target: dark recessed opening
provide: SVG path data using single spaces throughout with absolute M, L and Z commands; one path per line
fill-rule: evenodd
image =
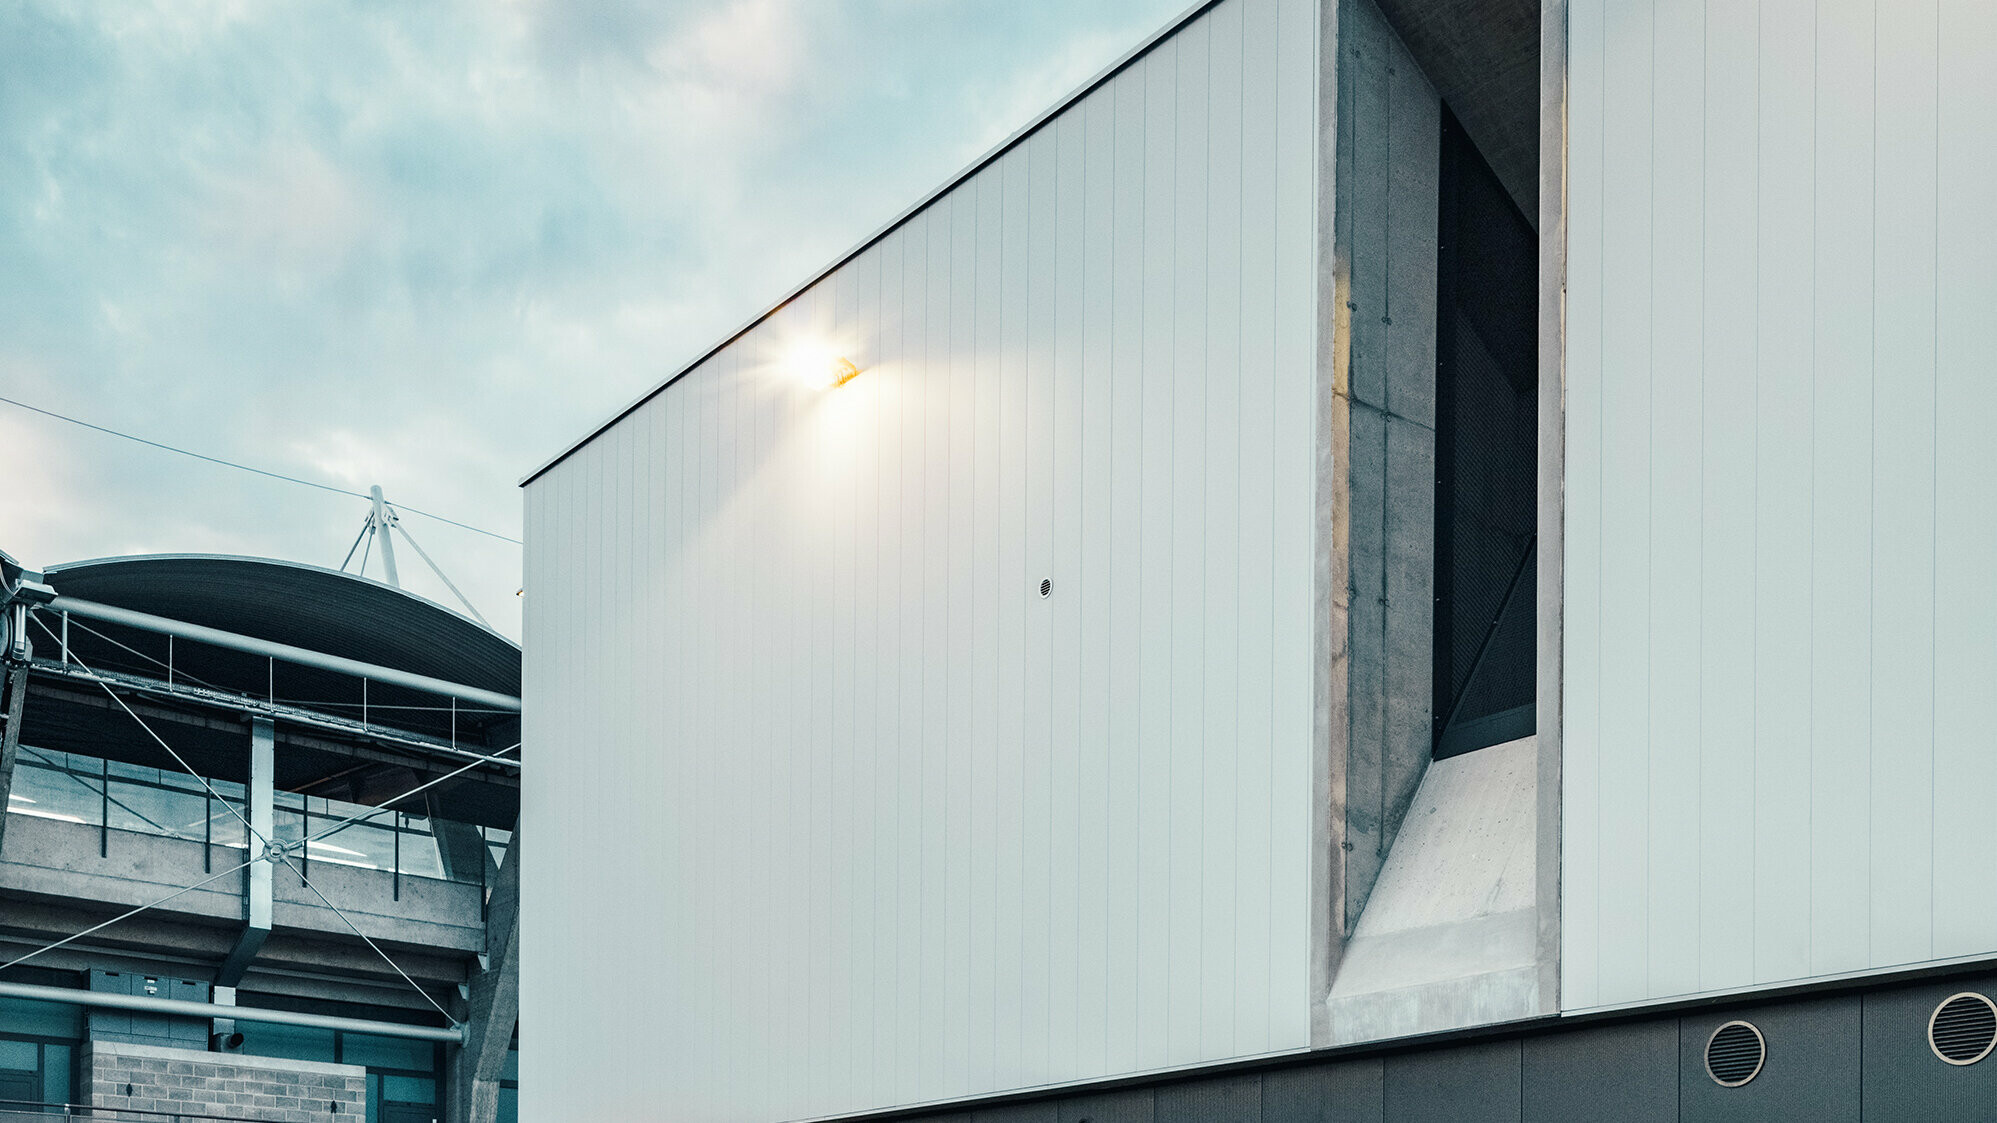
M 1440 759 L 1533 734 L 1536 667 L 1535 558 L 1537 510 L 1537 237 L 1446 105 L 1442 113 L 1439 188 L 1433 696 L 1433 754 Z

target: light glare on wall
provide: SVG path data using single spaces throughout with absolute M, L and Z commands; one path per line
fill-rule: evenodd
M 820 389 L 831 389 L 845 384 L 861 373 L 856 365 L 824 344 L 806 343 L 794 347 L 785 364 L 796 377 L 810 387 Z

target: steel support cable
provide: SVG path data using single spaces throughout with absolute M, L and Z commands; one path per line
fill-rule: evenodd
M 105 682 L 98 683 L 114 701 L 123 710 L 190 775 L 200 782 L 209 795 L 221 803 L 244 825 L 249 837 L 269 847 L 272 841 L 256 830 L 249 820 L 224 797 L 201 775 Z M 38 615 L 33 618 L 52 638 L 57 638 L 55 633 Z M 87 672 L 94 676 L 96 671 L 72 655 L 72 659 Z
M 204 887 L 223 878 L 247 868 L 258 861 L 267 860 L 262 855 L 247 860 L 229 869 L 222 871 L 151 902 L 133 908 L 117 916 L 0 965 L 1 972 L 99 931 L 137 914 L 160 906 L 180 896 Z
M 360 547 L 362 540 L 372 529 L 373 523 L 371 515 L 364 522 L 362 527 L 339 568 L 341 572 L 345 573 L 347 564 L 351 561 L 356 550 Z
M 100 683 L 111 697 L 163 748 L 216 799 L 221 802 L 242 822 L 250 837 L 263 844 L 263 853 L 232 868 L 177 891 L 147 905 L 143 905 L 0 967 L 0 971 L 102 929 L 138 913 L 157 906 L 248 867 L 258 861 L 270 861 L 291 870 L 309 890 L 340 918 L 343 922 L 452 1025 L 456 1021 L 382 949 L 356 925 L 346 913 L 328 899 L 289 859 L 290 846 L 275 843 L 260 832 L 201 776 L 141 717 L 126 704 L 108 684 Z M 396 796 L 391 803 L 405 799 L 419 791 L 519 747 L 517 743 L 498 754 L 469 763 L 454 772 L 420 787 Z M 53 638 L 60 638 L 37 616 L 38 624 Z M 357 816 L 332 828 L 338 831 L 362 816 Z M 94 676 L 95 671 L 78 659 L 77 664 Z M 384 805 L 363 816 L 389 809 Z M 302 852 L 307 844 L 301 840 L 297 848 Z M 329 831 L 314 837 L 323 838 Z
M 377 944 L 359 928 L 345 912 L 335 905 L 311 883 L 304 873 L 292 864 L 287 854 L 279 854 L 275 859 L 299 877 L 300 882 L 331 910 L 363 941 L 450 1024 L 457 1025 L 457 1021 L 418 984 Z
M 328 900 L 286 859 L 282 859 L 267 843 L 265 852 L 205 879 L 25 955 L 0 966 L 2 971 L 83 938 L 139 913 L 153 908 L 247 868 L 259 861 L 282 861 L 298 875 L 301 881 L 365 941 L 449 1021 L 456 1022 L 370 939 L 356 928 L 348 917 Z M 386 803 L 350 817 L 297 843 L 301 849 L 312 841 L 319 841 L 353 824 L 389 810 L 393 804 L 449 780 L 487 761 L 499 762 L 504 755 L 520 748 L 519 742 L 485 759 L 471 763 L 394 797 Z
M 151 440 L 85 421 L 0 395 L 0 401 L 38 414 L 165 451 L 181 454 L 192 458 L 270 478 L 340 495 L 366 499 L 371 496 L 346 489 L 262 469 Z M 486 536 L 519 545 L 521 540 L 406 505 L 402 510 Z
M 324 839 L 346 827 L 392 810 L 395 804 L 456 777 L 471 769 L 487 763 L 516 763 L 502 759 L 507 754 L 521 747 L 519 742 L 497 753 L 475 760 L 452 771 L 399 794 L 378 805 L 350 816 L 338 823 L 308 837 L 300 845 Z
M 450 1023 L 457 1024 L 455 1019 L 419 985 L 377 944 L 354 923 L 351 918 L 314 886 L 304 872 L 293 866 L 287 855 L 280 853 L 276 859 L 298 876 L 301 883 L 330 909 L 361 939 Z M 486 761 L 475 761 L 402 793 L 368 811 L 355 815 L 304 840 L 298 845 L 301 851 L 311 841 L 322 839 L 354 823 L 391 809 L 392 805 L 461 774 Z M 519 742 L 486 759 L 495 760 L 521 747 Z
M 400 528 L 403 539 L 415 549 L 421 559 L 480 624 L 491 630 L 491 626 L 464 595 L 405 528 Z
M 133 807 L 123 800 L 92 784 L 86 775 L 44 756 L 42 751 L 28 746 L 21 746 L 19 750 L 48 770 L 59 773 L 92 795 L 100 798 L 172 837 L 177 837 L 170 828 Z M 104 780 L 98 776 L 98 783 Z

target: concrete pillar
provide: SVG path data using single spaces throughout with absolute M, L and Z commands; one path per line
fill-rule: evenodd
M 450 1120 L 454 1123 L 494 1123 L 497 1113 L 499 1084 L 518 1013 L 518 921 L 521 833 L 516 822 L 505 860 L 489 896 L 485 967 L 471 982 L 465 1044 L 451 1058 Z
M 272 925 L 272 860 L 256 860 L 244 872 L 244 926 L 232 950 L 218 970 L 215 982 L 218 987 L 235 988 L 268 936 Z M 256 717 L 251 720 L 248 816 L 253 833 L 267 839 L 274 838 L 274 724 L 270 718 Z M 259 850 L 261 844 L 253 837 L 248 840 L 249 852 L 261 859 L 268 857 Z
M 1350 936 L 1431 756 L 1435 461 L 1439 101 L 1432 86 L 1372 0 L 1341 0 L 1330 79 L 1336 84 L 1334 251 L 1335 301 L 1332 345 L 1332 576 L 1330 679 L 1334 691 L 1329 736 L 1333 900 L 1327 921 L 1337 941 Z
M 3 848 L 7 818 L 6 814 L 19 746 L 19 731 L 23 719 L 28 673 L 26 667 L 17 667 L 4 672 L 6 708 L 4 729 L 0 729 L 0 848 Z

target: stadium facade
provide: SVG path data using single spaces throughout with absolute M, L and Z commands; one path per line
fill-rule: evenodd
M 333 570 L 254 558 L 175 555 L 121 556 L 33 570 L 0 554 L 0 637 L 5 643 L 5 726 L 0 771 L 0 1120 L 287 1120 L 302 1123 L 488 1123 L 517 1117 L 515 918 L 520 774 L 518 646 L 465 617 L 389 585 Z
M 1972 0 L 1224 0 L 1202 4 L 527 480 L 525 734 L 553 760 L 524 798 L 540 851 L 524 875 L 528 1118 L 1168 1120 L 1989 1119 L 1997 1099 L 1997 854 L 1976 826 L 1997 796 L 1987 699 L 1997 670 L 1997 393 L 1986 321 L 1997 292 L 1997 8 Z

